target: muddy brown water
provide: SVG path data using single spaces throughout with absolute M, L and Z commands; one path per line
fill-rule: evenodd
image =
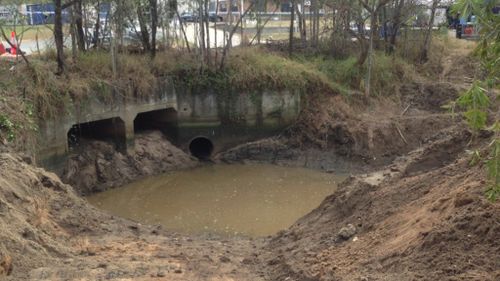
M 295 221 L 319 205 L 324 198 L 335 191 L 337 184 L 344 179 L 346 175 L 330 174 L 308 169 L 256 164 L 247 164 L 243 165 L 208 165 L 194 169 L 175 172 L 147 178 L 124 186 L 87 197 L 90 203 L 113 214 L 147 224 L 160 224 L 167 229 L 188 234 L 198 234 L 209 233 L 221 235 L 239 235 L 256 237 L 273 234 L 292 225 Z

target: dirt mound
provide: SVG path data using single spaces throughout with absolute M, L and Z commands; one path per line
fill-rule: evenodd
M 300 220 L 288 230 L 278 234 L 267 245 L 268 254 L 261 260 L 271 267 L 269 279 L 278 280 L 369 280 L 500 280 L 500 202 L 490 203 L 484 197 L 485 179 L 483 167 L 470 167 L 468 157 L 460 156 L 469 137 L 468 131 L 455 129 L 447 132 L 447 137 L 428 144 L 399 159 L 386 169 L 375 173 L 352 177 L 342 184 L 339 190 L 325 200 L 320 207 Z
M 400 89 L 403 105 L 407 107 L 410 112 L 417 109 L 435 113 L 440 112 L 445 112 L 443 106 L 457 99 L 461 90 L 455 85 L 451 84 L 448 82 L 439 82 L 427 83 L 413 82 L 402 85 Z
M 468 52 L 466 53 L 461 53 L 459 52 L 450 56 L 444 63 L 444 68 L 442 74 L 443 78 L 446 78 L 448 81 L 460 84 L 466 83 L 470 83 L 473 78 L 480 78 L 485 75 L 481 68 L 481 65 L 478 59 L 474 58 L 473 55 Z
M 62 176 L 62 180 L 76 188 L 79 193 L 86 194 L 101 191 L 128 183 L 140 177 L 163 173 L 172 170 L 193 167 L 197 165 L 197 161 L 173 145 L 165 138 L 161 132 L 153 131 L 151 132 L 137 134 L 135 138 L 135 150 L 130 154 L 124 154 L 117 151 L 113 144 L 101 141 L 88 141 L 83 143 L 77 154 L 69 158 Z
M 360 159 L 366 163 L 375 164 L 388 164 L 396 157 L 408 152 L 420 146 L 437 132 L 458 122 L 450 114 L 433 114 L 426 111 L 406 112 L 402 106 L 390 100 L 375 100 L 369 105 L 356 102 L 355 98 L 348 100 L 341 96 L 319 96 L 310 100 L 307 106 L 300 115 L 296 125 L 289 129 L 285 135 L 290 146 L 302 149 L 313 147 L 327 151 L 333 151 L 337 155 L 351 160 Z
M 43 280 L 47 281 L 72 280 L 174 280 L 184 281 L 205 280 L 262 280 L 258 272 L 254 273 L 250 271 L 250 260 L 251 252 L 260 247 L 257 242 L 238 238 L 217 239 L 213 237 L 183 236 L 162 230 L 160 226 L 147 226 L 108 215 L 91 206 L 74 192 L 71 186 L 62 183 L 56 175 L 34 167 L 24 162 L 21 157 L 5 153 L 0 155 L 0 280 Z
M 85 232 L 98 229 L 95 220 L 100 217 L 92 212 L 92 208 L 86 207 L 85 201 L 75 195 L 71 187 L 61 183 L 55 174 L 47 173 L 40 169 L 34 168 L 23 162 L 21 158 L 10 154 L 0 154 L 0 276 L 13 274 L 19 276 L 20 273 L 51 263 L 58 259 L 69 256 L 74 252 L 68 241 L 74 233 Z

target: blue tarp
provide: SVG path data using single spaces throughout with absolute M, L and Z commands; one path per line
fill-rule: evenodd
M 28 25 L 33 25 L 54 24 L 54 15 L 55 7 L 53 3 L 47 3 L 45 4 L 27 4 L 26 6 L 28 21 Z M 109 13 L 111 7 L 109 3 L 104 3 L 100 5 L 99 10 L 100 18 L 103 19 L 107 17 Z M 62 15 L 63 24 L 70 23 L 70 19 L 69 14 L 66 10 L 63 10 Z
M 30 4 L 26 5 L 27 14 L 28 18 L 28 24 L 33 25 L 54 24 L 54 15 L 55 7 L 53 3 L 48 3 L 46 4 Z M 67 11 L 63 11 L 62 18 L 63 16 L 63 23 L 69 23 L 69 16 Z

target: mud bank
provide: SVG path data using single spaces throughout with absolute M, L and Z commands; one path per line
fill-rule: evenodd
M 117 151 L 112 143 L 93 140 L 82 143 L 74 155 L 70 157 L 66 165 L 61 179 L 66 183 L 71 185 L 81 194 L 88 194 L 105 190 L 110 188 L 117 187 L 143 177 L 160 174 L 169 171 L 194 167 L 198 165 L 198 161 L 170 143 L 160 131 L 151 131 L 141 133 L 136 135 L 135 146 L 135 150 L 129 154 Z
M 147 226 L 108 215 L 94 208 L 74 192 L 72 187 L 61 182 L 56 175 L 30 165 L 15 155 L 3 153 L 0 157 L 0 280 L 7 280 L 154 280 L 262 280 L 259 271 L 249 269 L 249 258 L 259 246 L 257 241 L 235 238 L 217 239 L 213 237 L 183 236 L 162 230 L 160 226 Z
M 267 242 L 260 262 L 269 266 L 269 280 L 456 280 L 498 280 L 500 276 L 500 203 L 491 203 L 484 198 L 485 182 L 484 168 L 480 166 L 471 167 L 469 158 L 463 151 L 470 136 L 467 131 L 456 128 L 442 133 L 440 138 L 396 160 L 393 164 L 377 172 L 348 179 L 314 211 L 301 219 L 288 230 L 278 234 Z M 483 149 L 488 141 L 483 141 Z
M 218 154 L 214 160 L 228 163 L 255 162 L 281 165 L 306 167 L 325 171 L 360 172 L 379 169 L 411 151 L 435 140 L 438 132 L 460 123 L 461 119 L 448 113 L 441 108 L 433 106 L 425 110 L 410 102 L 397 102 L 383 99 L 371 100 L 368 104 L 351 100 L 349 104 L 342 96 L 320 96 L 311 98 L 308 108 L 302 112 L 296 124 L 276 137 L 240 145 Z M 447 94 L 443 97 L 434 97 L 442 103 L 449 101 L 448 91 L 441 91 Z M 363 99 L 358 96 L 352 99 Z

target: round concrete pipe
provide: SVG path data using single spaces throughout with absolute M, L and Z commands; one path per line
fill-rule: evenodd
M 213 143 L 212 142 L 209 138 L 203 136 L 199 136 L 192 139 L 189 144 L 189 150 L 192 156 L 193 156 L 201 160 L 209 160 L 212 154 L 214 147 Z

